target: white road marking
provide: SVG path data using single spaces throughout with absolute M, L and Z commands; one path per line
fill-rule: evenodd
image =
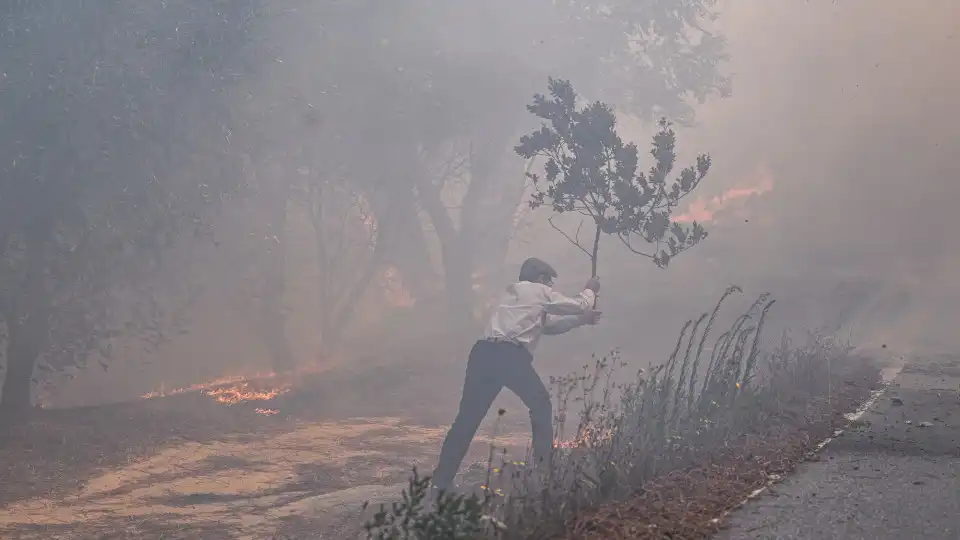
M 901 372 L 905 364 L 904 358 L 900 357 L 896 363 L 881 370 L 881 387 L 871 393 L 870 397 L 855 411 L 844 415 L 848 421 L 853 422 L 861 418 L 868 410 L 874 406 L 879 399 L 887 390 L 893 381 Z M 710 520 L 710 524 L 717 524 L 733 512 L 764 493 L 771 487 L 782 479 L 781 475 L 769 475 L 766 483 L 749 494 L 739 503 L 723 512 L 721 515 Z M 808 458 L 820 452 L 825 446 L 844 433 L 844 430 L 836 430 L 831 437 L 828 437 L 815 446 L 806 456 Z

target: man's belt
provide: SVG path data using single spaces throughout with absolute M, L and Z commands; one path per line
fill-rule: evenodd
M 520 347 L 523 345 L 516 340 L 517 339 L 512 339 L 503 337 L 487 337 L 482 340 L 492 343 L 505 343 Z

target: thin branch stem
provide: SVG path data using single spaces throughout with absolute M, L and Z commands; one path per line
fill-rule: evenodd
M 643 256 L 652 259 L 655 257 L 655 254 L 653 255 L 639 251 L 634 248 L 629 241 L 629 239 L 626 235 L 620 234 L 618 237 L 626 248 L 634 254 Z
M 557 226 L 553 222 L 553 217 L 548 218 L 548 223 L 566 239 L 572 244 L 578 248 L 589 257 L 592 255 L 590 251 L 585 248 L 581 243 L 580 245 L 578 238 L 580 229 L 583 223 L 582 220 L 578 227 L 576 235 L 576 239 L 572 237 Z

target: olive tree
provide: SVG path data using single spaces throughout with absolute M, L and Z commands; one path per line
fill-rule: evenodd
M 32 385 L 47 373 L 82 366 L 95 357 L 106 369 L 116 339 L 123 335 L 139 337 L 154 345 L 163 340 L 166 320 L 152 291 L 152 273 L 167 250 L 182 233 L 209 234 L 204 215 L 234 191 L 238 174 L 230 142 L 233 123 L 227 104 L 231 86 L 224 76 L 232 60 L 241 56 L 244 37 L 241 8 L 213 7 L 199 9 L 191 3 L 175 1 L 140 5 L 21 3 L 11 8 L 0 31 L 0 47 L 5 51 L 0 93 L 0 266 L 0 322 L 3 327 L 4 372 L 0 411 L 16 414 L 30 407 Z M 191 24 L 181 22 L 188 12 Z

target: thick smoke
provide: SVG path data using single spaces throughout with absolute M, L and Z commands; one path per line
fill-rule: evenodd
M 909 2 L 894 0 L 728 0 L 721 2 L 717 30 L 727 38 L 730 58 L 724 69 L 733 77 L 733 96 L 695 106 L 695 123 L 679 130 L 682 163 L 698 152 L 711 152 L 715 165 L 689 215 L 708 218 L 711 237 L 663 271 L 620 250 L 610 249 L 601 265 L 607 321 L 588 337 L 561 337 L 545 347 L 543 357 L 567 357 L 574 347 L 585 354 L 617 345 L 644 349 L 652 361 L 662 359 L 682 321 L 708 307 L 729 284 L 740 284 L 749 295 L 770 291 L 781 301 L 773 315 L 779 327 L 841 329 L 863 344 L 887 343 L 901 351 L 958 346 L 949 323 L 959 313 L 960 289 L 952 279 L 960 268 L 960 241 L 953 240 L 951 218 L 960 191 L 955 122 L 960 116 L 960 61 L 960 5 L 953 2 Z M 534 91 L 544 91 L 548 74 L 568 78 L 585 93 L 621 104 L 622 94 L 606 92 L 606 82 L 595 78 L 589 49 L 580 58 L 552 56 L 549 20 L 525 2 L 502 2 L 499 10 L 470 8 L 471 3 L 425 2 L 407 10 L 401 3 L 370 3 L 392 12 L 378 18 L 384 25 L 344 25 L 350 5 L 340 2 L 304 3 L 261 9 L 255 35 L 247 36 L 259 64 L 236 85 L 234 113 L 249 120 L 274 164 L 259 171 L 260 179 L 300 170 L 304 154 L 314 154 L 320 167 L 328 156 L 349 157 L 369 177 L 410 173 L 391 156 L 342 142 L 399 135 L 378 131 L 379 115 L 397 113 L 383 108 L 380 80 L 361 81 L 347 92 L 366 97 L 361 108 L 339 111 L 356 121 L 309 116 L 314 103 L 337 86 L 333 68 L 391 62 L 405 50 L 431 46 L 478 84 L 501 88 L 496 101 L 479 104 L 471 120 L 486 129 L 523 127 L 524 106 Z M 233 293 L 225 285 L 198 307 L 191 334 L 166 351 L 146 377 L 152 380 L 186 362 L 179 382 L 215 374 L 223 368 L 199 369 L 193 359 L 210 357 L 215 365 L 255 364 L 266 352 L 249 335 L 250 322 L 228 312 Z M 317 348 L 309 275 L 310 234 L 297 230 L 307 224 L 291 221 L 289 309 L 295 314 L 287 331 L 297 357 L 310 357 Z M 544 215 L 533 214 L 514 240 L 502 279 L 509 279 L 517 262 L 529 254 L 551 258 L 561 272 L 561 286 L 576 288 L 590 267 L 544 223 Z M 542 37 L 533 56 L 517 55 L 518 44 L 489 32 L 489 20 L 531 26 L 531 38 Z M 391 37 L 369 36 L 370 50 L 336 49 L 337 34 L 361 29 Z M 625 135 L 641 144 L 648 139 L 650 124 L 624 118 Z M 423 254 L 410 254 L 404 278 L 416 279 Z M 523 162 L 500 164 L 501 173 L 522 179 Z M 337 121 L 349 131 L 322 134 L 314 127 Z M 185 274 L 213 272 L 202 260 Z M 225 275 L 237 268 L 220 260 L 217 272 Z M 420 34 L 403 34 L 404 27 L 434 29 Z M 504 78 L 500 63 L 515 66 L 508 81 Z M 247 235 L 241 216 L 233 234 Z M 395 65 L 395 70 L 416 70 L 421 66 Z M 449 100 L 471 98 L 451 92 Z
M 859 345 L 906 353 L 949 349 L 958 345 L 950 324 L 960 312 L 960 289 L 953 278 L 960 266 L 949 216 L 959 196 L 956 127 L 960 106 L 955 97 L 960 86 L 960 6 L 949 3 L 914 4 L 842 0 L 838 2 L 730 1 L 722 3 L 719 27 L 729 41 L 729 72 L 733 77 L 733 96 L 697 107 L 697 124 L 680 132 L 681 151 L 713 153 L 714 167 L 699 199 L 687 211 L 689 217 L 707 220 L 711 236 L 702 246 L 676 259 L 665 273 L 623 253 L 612 254 L 606 264 L 609 288 L 618 301 L 607 301 L 608 323 L 597 340 L 646 349 L 655 361 L 674 344 L 667 338 L 682 321 L 704 308 L 730 284 L 742 285 L 748 296 L 770 291 L 778 301 L 767 338 L 779 339 L 779 329 L 836 331 Z M 586 265 L 573 254 L 567 266 L 580 270 Z M 649 130 L 639 126 L 632 138 L 643 142 Z M 544 227 L 539 238 L 547 242 L 553 232 Z M 557 249 L 569 255 L 561 240 Z
M 823 324 L 845 324 L 860 341 L 889 342 L 901 350 L 955 346 L 948 323 L 957 313 L 958 288 L 954 283 L 959 243 L 951 232 L 950 215 L 959 194 L 956 127 L 960 106 L 955 98 L 960 87 L 960 6 L 948 2 L 919 4 L 843 0 L 838 2 L 726 2 L 723 24 L 729 40 L 735 87 L 732 99 L 703 107 L 700 126 L 690 136 L 715 153 L 718 174 L 729 180 L 761 165 L 771 172 L 774 190 L 756 202 L 752 219 L 718 235 L 711 251 L 720 266 L 745 272 L 743 283 L 752 285 L 750 275 L 777 286 L 786 302 L 810 297 L 824 305 L 811 313 Z

